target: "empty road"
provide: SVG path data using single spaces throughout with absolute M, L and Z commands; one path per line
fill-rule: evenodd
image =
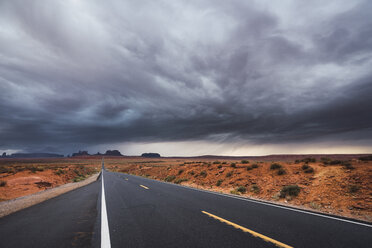
M 372 225 L 318 215 L 249 200 L 196 190 L 176 185 L 120 173 L 114 173 L 102 170 L 102 174 L 98 181 L 88 185 L 0 219 L 0 247 L 194 247 L 354 247 L 372 247 Z

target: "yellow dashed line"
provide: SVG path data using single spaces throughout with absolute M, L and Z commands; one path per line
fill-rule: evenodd
M 149 189 L 149 188 L 143 185 L 140 185 L 142 188 Z
M 274 244 L 279 247 L 288 248 L 294 248 L 290 246 L 275 240 L 270 238 L 266 236 L 251 230 L 239 225 L 229 221 L 217 216 L 212 214 L 205 211 L 203 211 L 201 212 L 209 216 L 222 222 L 232 226 L 243 231 L 243 232 L 247 232 L 256 237 L 258 237 L 262 239 L 267 242 L 270 242 Z
M 124 179 L 128 181 L 128 178 L 126 178 Z

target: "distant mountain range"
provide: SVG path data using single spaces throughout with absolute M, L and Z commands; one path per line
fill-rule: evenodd
M 4 154 L 0 157 L 3 158 L 57 158 L 64 157 L 64 155 L 51 153 L 14 153 L 10 155 L 6 155 L 6 153 L 2 153 Z

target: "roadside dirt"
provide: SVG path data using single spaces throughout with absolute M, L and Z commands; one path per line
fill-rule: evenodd
M 0 202 L 9 200 L 32 194 L 59 186 L 71 182 L 78 182 L 83 180 L 87 177 L 96 172 L 97 174 L 99 166 L 88 165 L 84 165 L 74 162 L 64 161 L 64 163 L 55 163 L 46 159 L 41 162 L 30 163 L 30 160 L 18 160 L 0 161 L 3 163 L 0 168 Z

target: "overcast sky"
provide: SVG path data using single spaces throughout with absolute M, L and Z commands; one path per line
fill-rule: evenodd
M 159 152 L 163 155 L 198 155 L 205 154 L 250 155 L 277 153 L 347 153 L 372 152 L 372 1 L 317 1 L 260 0 L 254 1 L 197 0 L 179 1 L 67 0 L 61 1 L 39 0 L 30 1 L 2 0 L 0 4 L 0 151 L 36 151 L 68 153 L 84 148 L 92 152 L 118 148 L 124 154 L 139 154 L 143 152 Z

